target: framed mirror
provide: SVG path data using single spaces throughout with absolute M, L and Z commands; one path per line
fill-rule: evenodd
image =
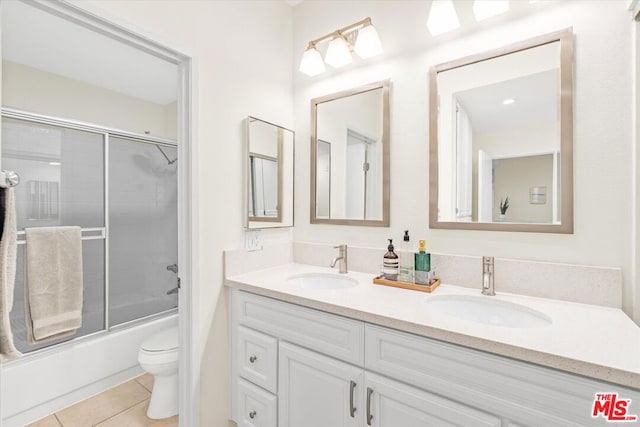
M 430 71 L 430 228 L 559 233 L 573 233 L 573 36 L 571 28 L 562 31 L 538 37 L 500 49 L 464 58 L 432 67 Z
M 246 119 L 247 131 L 246 156 L 246 228 L 251 229 L 286 227 L 293 226 L 294 160 L 294 131 L 285 128 L 254 117 L 250 116 Z
M 311 100 L 311 173 L 310 222 L 314 224 L 324 223 L 329 224 L 375 226 L 389 226 L 389 207 L 390 189 L 389 166 L 389 102 L 390 80 L 384 80 Z

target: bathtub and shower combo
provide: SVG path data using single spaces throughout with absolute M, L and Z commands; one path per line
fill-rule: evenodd
M 1 390 L 3 425 L 22 425 L 141 373 L 137 358 L 141 343 L 155 333 L 177 325 L 177 252 L 178 248 L 176 150 L 175 141 L 51 117 L 4 109 L 2 113 L 2 163 L 4 169 L 16 171 L 20 176 L 20 184 L 15 187 L 18 239 L 18 257 L 14 304 L 11 320 L 15 343 L 24 356 L 20 359 L 3 365 Z M 82 228 L 83 298 L 82 326 L 73 337 L 34 345 L 28 344 L 24 311 L 24 227 L 59 226 L 78 225 Z

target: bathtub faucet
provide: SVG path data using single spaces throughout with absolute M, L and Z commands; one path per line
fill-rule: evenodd
M 169 265 L 165 268 L 169 271 L 171 271 L 176 274 L 178 273 L 178 268 L 177 264 L 172 264 L 170 265 Z

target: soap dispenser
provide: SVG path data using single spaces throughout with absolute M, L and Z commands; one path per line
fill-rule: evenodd
M 419 240 L 419 248 L 417 253 L 415 253 L 415 283 L 421 285 L 430 285 L 430 254 L 426 252 L 426 244 L 425 240 Z
M 398 277 L 398 255 L 394 251 L 394 247 L 392 243 L 392 239 L 388 239 L 389 243 L 387 252 L 384 256 L 383 261 L 383 274 L 385 279 L 396 281 Z
M 409 283 L 414 283 L 414 254 L 412 249 L 410 240 L 409 231 L 405 230 L 402 244 L 400 249 L 398 273 L 398 281 Z

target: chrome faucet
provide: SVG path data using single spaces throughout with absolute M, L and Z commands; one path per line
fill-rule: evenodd
M 178 272 L 178 268 L 177 264 L 174 264 L 166 266 L 166 268 L 168 271 L 172 271 L 172 272 L 177 274 Z
M 494 257 L 482 257 L 482 295 L 495 296 L 494 268 Z
M 340 250 L 338 256 L 331 261 L 330 267 L 334 269 L 336 262 L 340 261 L 339 268 L 339 274 L 343 274 L 347 273 L 347 244 L 342 244 L 333 247 Z

